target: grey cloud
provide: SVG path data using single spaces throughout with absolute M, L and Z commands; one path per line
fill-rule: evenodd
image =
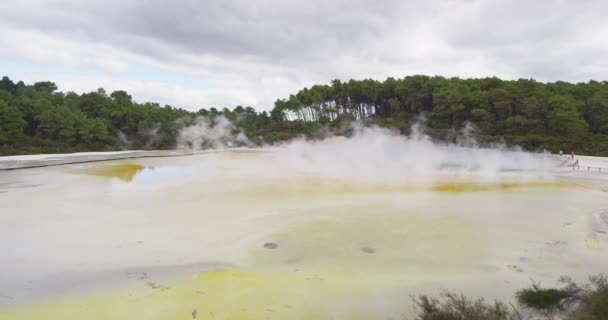
M 259 1 L 178 1 L 171 2 L 158 0 L 125 2 L 121 1 L 84 1 L 80 2 L 60 1 L 42 1 L 34 6 L 40 14 L 31 15 L 27 13 L 32 7 L 23 5 L 22 12 L 7 11 L 3 19 L 27 28 L 36 28 L 61 35 L 100 41 L 117 42 L 121 45 L 149 55 L 158 54 L 153 51 L 146 51 L 146 46 L 135 39 L 153 39 L 170 47 L 192 53 L 214 54 L 235 57 L 246 56 L 267 60 L 311 59 L 335 50 L 355 50 L 371 37 L 381 37 L 388 21 L 401 10 L 400 1 L 377 2 L 373 1 L 287 1 L 281 2 Z
M 541 0 L 528 2 L 516 1 L 511 2 L 503 1 L 480 1 L 468 4 L 466 10 L 461 10 L 460 14 L 447 17 L 441 23 L 444 30 L 444 40 L 453 45 L 469 48 L 487 48 L 536 45 L 540 43 L 563 41 L 585 35 L 581 32 L 602 22 L 602 16 L 608 6 L 602 1 L 587 1 L 575 2 L 560 0 Z
M 266 97 L 276 92 L 274 99 L 313 82 L 328 82 L 333 78 L 402 76 L 413 73 L 468 76 L 532 77 L 542 80 L 566 80 L 573 81 L 608 78 L 608 66 L 602 61 L 608 50 L 604 35 L 608 30 L 603 14 L 608 11 L 608 3 L 601 0 L 438 0 L 432 1 L 328 0 L 246 1 L 189 0 L 173 1 L 23 0 L 19 2 L 0 3 L 0 28 L 7 30 L 33 30 L 50 37 L 89 47 L 101 44 L 116 51 L 108 60 L 154 63 L 158 67 L 197 73 L 229 89 L 248 90 L 247 95 L 263 91 Z M 14 47 L 22 45 L 15 40 Z

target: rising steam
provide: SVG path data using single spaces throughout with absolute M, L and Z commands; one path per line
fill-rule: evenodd
M 461 144 L 438 144 L 422 133 L 419 126 L 415 124 L 409 137 L 405 137 L 391 130 L 375 127 L 356 126 L 352 137 L 339 137 L 313 142 L 301 139 L 290 142 L 275 150 L 282 164 L 290 170 L 301 171 L 325 177 L 355 179 L 368 181 L 399 182 L 425 180 L 447 175 L 475 176 L 484 179 L 495 179 L 508 172 L 526 172 L 543 173 L 556 166 L 556 162 L 546 154 L 535 154 L 516 149 L 509 149 L 505 147 L 489 148 L 479 148 L 469 135 Z
M 351 136 L 338 136 L 324 129 L 322 139 L 314 140 L 301 138 L 271 146 L 264 146 L 263 150 L 272 151 L 272 156 L 254 170 L 265 172 L 270 171 L 284 178 L 296 176 L 313 176 L 333 179 L 388 183 L 414 182 L 434 179 L 447 176 L 492 180 L 517 172 L 518 176 L 545 175 L 559 164 L 550 155 L 525 152 L 518 148 L 509 148 L 503 145 L 490 148 L 479 147 L 473 136 L 474 128 L 469 124 L 458 134 L 459 138 L 457 143 L 436 143 L 424 134 L 420 124 L 413 125 L 410 136 L 404 136 L 393 130 L 373 126 L 368 128 L 360 124 L 353 124 Z M 241 132 L 235 134 L 235 126 L 225 118 L 221 117 L 211 121 L 205 118 L 200 118 L 192 125 L 186 127 L 179 133 L 178 144 L 182 149 L 186 148 L 197 151 L 206 148 L 227 148 L 237 146 L 250 146 L 249 141 Z M 267 167 L 271 162 L 272 170 Z
M 244 133 L 237 131 L 235 125 L 229 120 L 222 116 L 211 119 L 202 116 L 196 118 L 193 124 L 187 126 L 180 130 L 177 137 L 177 148 L 184 150 L 199 151 L 205 149 L 220 149 L 241 146 L 247 146 L 251 145 Z

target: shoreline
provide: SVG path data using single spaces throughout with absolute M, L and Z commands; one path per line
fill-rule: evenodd
M 490 187 L 487 193 L 467 192 L 481 190 L 475 187 L 456 193 L 426 191 L 418 193 L 394 192 L 373 186 L 358 192 L 344 193 L 315 182 L 302 184 L 297 173 L 285 177 L 279 167 L 283 157 L 271 163 L 261 149 L 223 149 L 204 152 L 211 156 L 142 160 L 137 163 L 157 167 L 158 171 L 146 171 L 164 177 L 162 166 L 198 166 L 200 171 L 187 171 L 194 179 L 159 180 L 158 184 L 128 183 L 121 180 L 82 174 L 86 170 L 50 170 L 17 171 L 13 176 L 34 174 L 36 179 L 43 179 L 38 174 L 48 171 L 54 184 L 49 188 L 6 194 L 5 243 L 7 268 L 13 275 L 0 290 L 0 314 L 13 319 L 32 319 L 42 315 L 51 319 L 66 319 L 78 317 L 131 319 L 148 312 L 161 316 L 160 306 L 170 306 L 174 315 L 187 314 L 195 308 L 242 315 L 231 307 L 236 304 L 250 309 L 261 306 L 275 310 L 276 301 L 302 308 L 303 312 L 321 312 L 326 307 L 324 293 L 338 297 L 331 303 L 343 303 L 354 311 L 372 314 L 380 301 L 390 303 L 383 308 L 386 317 L 408 309 L 400 300 L 409 294 L 431 292 L 439 286 L 447 286 L 479 296 L 503 298 L 525 285 L 530 277 L 545 281 L 553 278 L 550 272 L 581 276 L 574 262 L 605 262 L 605 235 L 588 236 L 589 230 L 604 230 L 605 205 L 605 193 L 571 186 L 519 192 Z M 553 180 L 578 179 L 588 174 L 559 167 L 544 175 L 540 172 L 504 173 Z M 267 189 L 261 180 L 274 183 L 277 176 L 290 183 Z M 301 297 L 293 292 L 315 297 L 310 304 L 299 304 Z M 280 315 L 286 320 L 301 313 L 285 309 Z M 588 175 L 588 180 L 606 183 L 606 178 Z M 286 282 L 296 285 L 298 290 L 283 290 Z M 320 197 L 309 191 L 330 190 Z M 276 169 L 276 174 L 265 174 L 263 168 Z M 251 152 L 244 157 L 229 152 Z M 279 247 L 267 248 L 265 243 L 276 243 Z M 310 168 L 310 163 L 298 163 L 301 168 Z M 23 261 L 24 253 L 34 253 Z M 227 178 L 223 185 L 217 177 Z M 78 313 L 86 305 L 87 313 Z M 261 308 L 260 316 L 269 312 Z
M 35 168 L 94 162 L 146 158 L 178 157 L 205 154 L 228 152 L 262 152 L 262 149 L 250 148 L 228 148 L 226 149 L 214 149 L 199 151 L 169 150 L 152 150 L 148 151 L 144 150 L 125 151 L 115 152 L 89 152 L 62 154 L 47 154 L 0 157 L 0 171 Z
M 0 172 L 5 171 L 56 166 L 75 164 L 134 159 L 176 157 L 180 157 L 219 153 L 271 152 L 274 148 L 254 148 L 241 147 L 237 148 L 211 149 L 198 151 L 178 150 L 144 150 L 122 151 L 69 153 L 65 154 L 48 154 L 5 156 L 0 157 Z M 559 165 L 549 170 L 558 180 L 576 184 L 586 187 L 597 188 L 608 192 L 608 157 L 576 156 L 576 159 L 580 159 L 579 168 L 571 170 L 570 155 L 551 154 L 557 160 L 565 160 Z M 598 171 L 594 168 L 602 168 Z

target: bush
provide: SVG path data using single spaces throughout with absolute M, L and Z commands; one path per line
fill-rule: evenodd
M 562 289 L 551 288 L 547 289 L 541 288 L 539 284 L 535 283 L 531 287 L 517 291 L 515 295 L 517 302 L 522 306 L 536 310 L 546 315 L 553 314 L 558 311 L 564 311 L 568 305 L 576 295 L 576 290 L 572 290 L 570 286 L 566 288 Z
M 438 299 L 424 295 L 413 298 L 416 310 L 415 320 L 508 320 L 539 319 L 533 316 L 543 315 L 543 319 L 584 320 L 608 320 L 608 274 L 599 274 L 589 277 L 589 284 L 579 286 L 567 277 L 561 277 L 560 282 L 564 284 L 563 288 L 543 288 L 536 282 L 530 287 L 517 291 L 515 297 L 518 303 L 527 310 L 521 314 L 512 304 L 513 309 L 511 314 L 503 302 L 486 303 L 483 299 L 471 300 L 463 295 L 447 292 L 443 292 Z
M 603 320 L 608 319 L 608 276 L 605 274 L 590 276 L 590 284 L 585 287 L 581 292 L 579 296 L 580 304 L 572 314 L 569 320 Z
M 533 284 L 530 288 L 522 289 L 516 293 L 516 298 L 519 304 L 547 316 L 553 315 L 559 311 L 564 315 L 564 319 L 569 320 L 604 320 L 608 319 L 608 276 L 604 274 L 600 274 L 589 277 L 590 283 L 580 287 L 568 278 L 562 277 L 561 282 L 567 284 L 563 289 L 551 288 L 547 289 L 541 288 L 539 284 Z
M 482 299 L 474 300 L 470 300 L 460 293 L 460 295 L 444 291 L 441 295 L 442 301 L 436 298 L 429 297 L 424 295 L 413 298 L 418 312 L 416 318 L 418 320 L 507 320 L 512 319 L 505 304 L 499 301 L 492 303 L 487 303 Z

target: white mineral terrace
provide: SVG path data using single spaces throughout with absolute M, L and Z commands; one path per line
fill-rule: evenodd
M 551 286 L 563 274 L 577 280 L 607 269 L 608 261 L 608 198 L 605 192 L 608 174 L 563 167 L 557 157 L 520 152 L 435 146 L 428 141 L 393 143 L 372 135 L 358 139 L 321 143 L 296 142 L 264 152 L 240 150 L 168 157 L 179 153 L 146 152 L 78 154 L 77 161 L 67 155 L 0 158 L 1 165 L 77 163 L 0 172 L 0 319 L 189 319 L 195 309 L 199 318 L 264 319 L 396 319 L 411 312 L 410 294 L 436 293 L 449 288 L 476 297 L 511 299 L 513 292 L 537 280 Z M 579 157 L 581 165 L 608 166 L 605 158 Z M 105 160 L 127 155 L 131 159 Z

